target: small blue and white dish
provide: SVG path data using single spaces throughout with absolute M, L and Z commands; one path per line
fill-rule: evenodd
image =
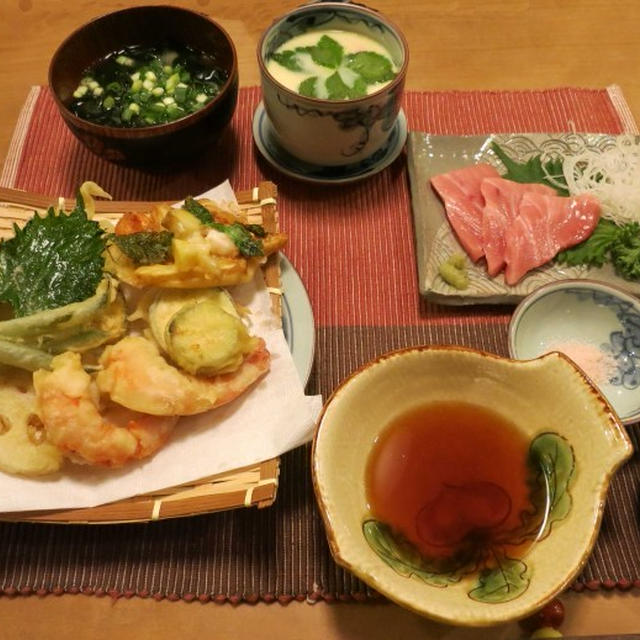
M 407 121 L 404 112 L 400 111 L 387 140 L 383 146 L 366 159 L 354 163 L 337 166 L 323 166 L 310 163 L 295 157 L 279 144 L 272 125 L 262 102 L 256 108 L 253 120 L 253 136 L 256 146 L 263 157 L 275 168 L 286 175 L 307 182 L 322 184 L 345 184 L 359 181 L 377 174 L 391 164 L 401 153 L 407 138 Z
M 571 359 L 602 392 L 623 423 L 628 424 L 640 420 L 640 300 L 611 285 L 589 280 L 565 280 L 542 286 L 521 301 L 515 310 L 509 325 L 509 353 L 512 358 L 520 360 L 534 359 L 549 351 L 558 351 Z

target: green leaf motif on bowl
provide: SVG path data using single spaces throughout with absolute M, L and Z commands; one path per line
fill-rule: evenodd
M 408 578 L 414 576 L 432 586 L 443 587 L 460 580 L 460 576 L 453 574 L 438 574 L 420 567 L 422 560 L 416 549 L 409 543 L 398 539 L 393 534 L 389 526 L 376 520 L 368 520 L 363 525 L 363 533 L 368 543 L 379 556 L 383 560 L 400 575 Z
M 469 597 L 474 600 L 487 603 L 504 603 L 515 599 L 526 591 L 530 583 L 530 569 L 523 561 L 505 556 L 497 560 L 497 566 L 480 572 L 478 579 L 478 585 L 468 593 Z
M 565 519 L 571 510 L 572 500 L 569 489 L 575 468 L 575 457 L 571 446 L 564 438 L 554 433 L 544 433 L 537 436 L 533 441 L 529 450 L 529 463 L 533 468 L 538 470 L 532 494 L 532 501 L 535 506 L 544 510 L 545 515 L 541 526 L 537 531 L 537 538 L 542 539 L 549 534 L 553 523 Z
M 565 519 L 571 511 L 572 499 L 569 491 L 575 468 L 575 457 L 571 445 L 559 434 L 547 432 L 535 437 L 529 446 L 527 463 L 532 469 L 530 495 L 532 510 L 521 513 L 521 525 L 496 537 L 475 556 L 466 555 L 464 561 L 458 565 L 449 565 L 447 569 L 436 570 L 428 560 L 422 556 L 414 545 L 403 537 L 395 533 L 389 525 L 374 519 L 367 519 L 363 524 L 363 534 L 369 545 L 378 556 L 398 574 L 407 578 L 415 577 L 431 586 L 444 587 L 460 582 L 463 577 L 476 573 L 477 577 L 467 595 L 473 600 L 490 604 L 507 602 L 518 598 L 528 589 L 533 569 L 521 558 L 512 557 L 516 553 L 510 549 L 537 542 L 550 535 L 553 524 Z

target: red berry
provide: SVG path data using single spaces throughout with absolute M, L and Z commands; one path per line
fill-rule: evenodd
M 564 620 L 564 607 L 561 601 L 556 598 L 549 603 L 542 609 L 531 616 L 520 621 L 520 625 L 526 632 L 530 633 L 544 627 L 551 627 L 558 630 Z

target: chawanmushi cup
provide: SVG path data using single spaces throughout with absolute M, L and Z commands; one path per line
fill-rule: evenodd
M 357 163 L 369 158 L 386 144 L 399 113 L 409 58 L 407 41 L 396 25 L 374 10 L 347 2 L 321 2 L 300 7 L 275 20 L 264 33 L 259 43 L 257 54 L 260 69 L 264 106 L 277 142 L 281 148 L 299 160 L 320 166 L 337 167 Z M 279 46 L 293 37 L 309 31 L 321 29 L 339 29 L 367 35 L 384 46 L 398 71 L 394 79 L 377 91 L 363 97 L 346 100 L 331 100 L 303 96 L 282 85 L 268 72 L 266 62 Z

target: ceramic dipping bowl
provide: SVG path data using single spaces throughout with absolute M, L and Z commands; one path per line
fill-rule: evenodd
M 513 314 L 509 327 L 509 350 L 511 357 L 521 360 L 531 359 L 551 351 L 559 351 L 571 358 L 600 389 L 625 425 L 640 420 L 640 300 L 612 286 L 595 281 L 579 280 L 567 280 L 542 286 L 521 301 Z
M 531 615 L 568 587 L 583 568 L 596 539 L 612 474 L 632 453 L 632 445 L 615 412 L 590 380 L 563 355 L 555 352 L 530 361 L 517 361 L 461 347 L 413 347 L 386 354 L 355 372 L 340 385 L 324 406 L 314 437 L 312 467 L 315 492 L 335 560 L 380 593 L 416 613 L 447 624 L 478 627 L 501 624 Z M 481 555 L 463 553 L 471 533 L 457 539 L 461 546 L 452 563 L 436 566 L 419 551 L 411 539 L 424 525 L 444 527 L 466 523 L 477 505 L 489 496 L 475 490 L 487 487 L 488 479 L 461 487 L 449 485 L 440 488 L 455 508 L 451 519 L 441 517 L 432 500 L 419 513 L 421 520 L 405 535 L 374 513 L 369 472 L 372 451 L 388 440 L 389 426 L 417 408 L 444 402 L 471 405 L 477 414 L 491 409 L 524 440 L 521 464 L 530 470 L 530 509 L 514 514 L 518 523 L 503 536 L 492 537 L 492 524 L 478 517 L 473 526 L 486 547 Z M 381 485 L 401 502 L 409 492 L 421 498 L 422 484 L 401 485 L 391 457 Z M 418 449 L 428 457 L 433 440 L 410 441 L 409 450 Z M 456 433 L 458 422 L 446 436 L 464 449 L 465 439 Z M 509 551 L 509 537 L 514 545 L 529 543 L 523 552 Z M 500 471 L 493 448 L 488 467 Z M 467 492 L 467 503 L 460 502 L 460 488 Z M 442 471 L 458 473 L 453 464 Z M 494 446 L 492 439 L 482 446 Z M 539 526 L 528 527 L 535 519 Z
M 257 58 L 260 69 L 264 106 L 278 145 L 293 157 L 315 166 L 336 167 L 356 164 L 371 157 L 386 144 L 400 111 L 409 57 L 408 43 L 398 27 L 380 13 L 362 5 L 349 2 L 315 2 L 301 6 L 275 20 L 263 34 L 258 46 Z M 323 99 L 301 95 L 285 86 L 268 71 L 267 62 L 279 47 L 293 37 L 321 29 L 333 29 L 366 35 L 383 45 L 397 69 L 396 76 L 387 85 L 363 97 L 341 100 Z

